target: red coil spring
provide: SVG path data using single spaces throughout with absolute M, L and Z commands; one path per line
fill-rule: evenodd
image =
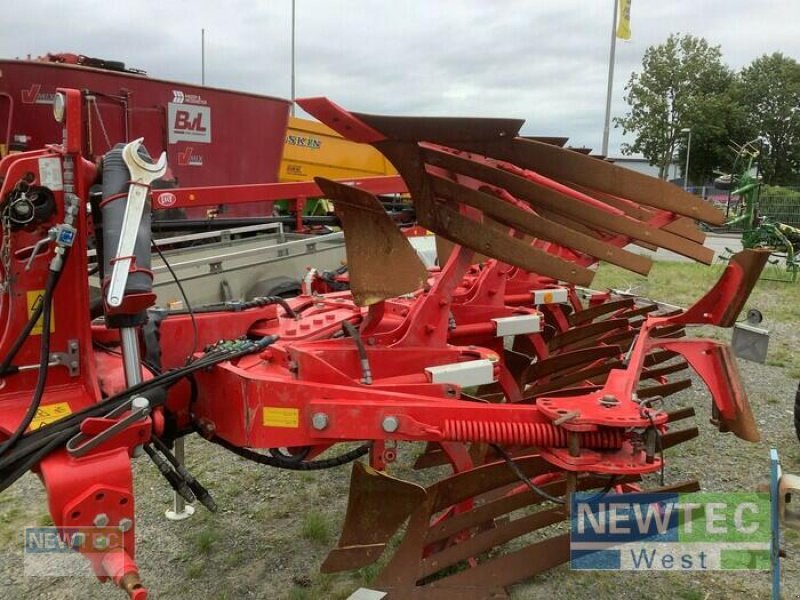
M 529 423 L 445 420 L 444 438 L 453 441 L 470 441 L 520 445 L 531 445 L 541 447 L 566 448 L 568 444 L 568 431 L 548 423 Z M 609 449 L 620 448 L 623 442 L 623 433 L 620 429 L 593 432 L 579 433 L 579 442 L 581 447 L 593 449 Z

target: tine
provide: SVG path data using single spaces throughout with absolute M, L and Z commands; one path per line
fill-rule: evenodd
M 684 326 L 681 322 L 677 324 L 661 326 L 654 328 L 650 334 L 652 338 L 665 338 L 670 337 L 675 334 L 684 330 Z
M 594 378 L 608 374 L 612 369 L 619 368 L 623 365 L 622 361 L 618 359 L 614 359 L 599 365 L 592 366 L 582 370 L 573 372 L 548 382 L 532 386 L 525 390 L 524 399 L 526 400 L 535 398 L 551 391 L 561 389 L 568 385 L 588 380 L 590 380 L 595 384 Z
M 527 489 L 521 492 L 509 495 L 504 495 L 475 507 L 466 512 L 459 513 L 431 527 L 424 543 L 429 544 L 444 540 L 458 533 L 481 525 L 501 516 L 531 505 L 538 504 L 543 501 L 542 497 Z M 607 477 L 591 476 L 582 476 L 578 481 L 578 489 L 590 489 L 607 484 Z M 543 490 L 552 495 L 562 495 L 565 490 L 565 481 L 555 481 L 542 486 Z M 624 476 L 619 478 L 619 483 L 633 482 L 641 480 L 639 476 Z
M 513 351 L 514 350 L 504 349 L 504 362 L 509 371 L 518 385 L 522 385 L 524 375 L 531 364 L 531 359 L 528 355 Z
M 630 217 L 640 221 L 650 221 L 654 215 L 654 211 L 646 208 L 631 201 L 621 198 L 596 190 L 572 183 L 569 186 L 583 193 L 602 201 L 612 207 L 622 211 Z
M 663 229 L 670 232 L 701 244 L 705 243 L 706 235 L 698 229 L 697 222 L 692 219 L 686 217 L 682 217 L 664 226 Z
M 525 139 L 517 138 L 510 141 L 454 144 L 458 148 L 481 153 L 539 173 L 560 181 L 566 181 L 602 191 L 608 194 L 628 199 L 640 204 L 721 226 L 725 221 L 725 214 L 710 204 L 665 181 L 567 150 Z
M 498 221 L 534 237 L 547 240 L 643 275 L 647 274 L 652 266 L 652 261 L 644 257 L 602 242 L 595 238 L 573 230 L 548 220 L 534 213 L 524 211 L 502 200 L 484 192 L 463 186 L 435 175 L 431 175 L 434 193 L 442 197 L 469 205 Z
M 714 251 L 676 235 L 663 231 L 627 217 L 606 212 L 517 175 L 471 160 L 442 151 L 426 147 L 422 152 L 424 158 L 429 164 L 507 189 L 513 195 L 528 202 L 533 206 L 562 214 L 583 223 L 634 239 L 652 243 L 706 264 L 713 262 Z
M 437 582 L 437 587 L 446 588 L 452 594 L 461 594 L 480 585 L 483 590 L 506 587 L 522 579 L 550 569 L 569 560 L 570 550 L 570 534 L 564 534 L 537 542 L 474 567 L 457 573 Z M 463 595 L 450 595 L 454 597 L 463 598 Z
M 426 495 L 425 489 L 416 484 L 393 478 L 382 472 L 376 471 L 358 462 L 354 462 L 353 466 L 347 512 L 337 548 L 331 551 L 322 566 L 322 572 L 329 572 L 359 568 L 371 563 L 380 556 L 387 542 L 413 511 L 421 505 Z
M 478 495 L 486 489 L 493 489 L 513 482 L 518 481 L 517 475 L 509 469 L 504 461 L 481 466 L 469 471 L 458 473 L 438 482 L 427 488 L 428 492 L 434 494 L 433 512 L 437 512 L 451 506 Z M 551 471 L 555 468 L 537 455 L 532 455 L 514 460 L 524 476 L 531 477 Z
M 526 384 L 551 375 L 605 358 L 619 356 L 621 352 L 620 347 L 608 346 L 599 346 L 562 353 L 555 356 L 540 360 L 531 364 L 523 375 L 522 382 Z
M 501 524 L 457 544 L 452 545 L 422 561 L 422 577 L 428 576 L 468 558 L 479 555 L 484 552 L 533 531 L 565 520 L 567 515 L 563 506 L 539 511 L 527 516 Z
M 416 252 L 391 220 L 378 200 L 371 194 L 355 188 L 318 177 L 315 181 L 326 196 L 334 201 L 335 210 L 341 221 L 344 231 L 352 292 L 355 303 L 360 306 L 368 305 L 420 289 L 426 281 L 428 273 Z M 386 264 L 392 264 L 392 269 L 387 269 Z
M 645 315 L 658 310 L 658 305 L 654 304 L 650 304 L 648 305 L 642 306 L 622 313 L 616 316 L 620 318 L 625 318 L 630 319 L 636 316 Z
M 573 263 L 563 260 L 499 232 L 491 227 L 482 227 L 476 222 L 443 205 L 439 205 L 432 208 L 434 222 L 418 219 L 421 225 L 449 240 L 530 272 L 544 275 L 579 285 L 589 285 L 595 272 Z M 484 225 L 488 224 L 485 219 Z
M 638 389 L 637 394 L 640 399 L 652 398 L 658 396 L 665 397 L 684 390 L 690 388 L 692 384 L 690 379 L 685 379 L 658 385 Z
M 644 359 L 644 366 L 648 367 L 665 362 L 679 355 L 679 353 L 671 350 L 657 350 L 646 355 Z
M 689 368 L 688 363 L 684 361 L 654 369 L 650 369 L 643 371 L 640 377 L 642 379 L 654 379 L 678 372 Z
M 668 413 L 668 422 L 670 423 L 674 422 L 695 416 L 695 411 L 694 407 L 685 407 L 683 408 L 677 409 Z
M 634 298 L 624 298 L 619 300 L 605 302 L 596 306 L 589 307 L 572 314 L 569 318 L 570 325 L 578 325 L 595 320 L 599 317 L 616 311 L 625 308 L 633 306 Z M 627 314 L 624 318 L 628 318 Z
M 605 333 L 624 327 L 627 327 L 628 323 L 626 319 L 609 319 L 607 320 L 580 326 L 568 330 L 555 336 L 551 339 L 549 344 L 551 351 L 569 346 L 578 342 L 590 339 L 594 339 Z
M 695 438 L 699 436 L 699 431 L 697 427 L 692 427 L 687 429 L 671 431 L 661 436 L 661 447 L 665 450 Z

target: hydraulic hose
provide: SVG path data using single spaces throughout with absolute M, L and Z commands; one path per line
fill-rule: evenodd
M 22 420 L 10 437 L 0 445 L 0 456 L 4 455 L 7 451 L 15 445 L 30 425 L 39 408 L 44 391 L 46 383 L 50 358 L 50 338 L 51 312 L 53 293 L 59 278 L 60 271 L 54 272 L 50 270 L 43 298 L 41 303 L 42 327 L 39 364 L 36 384 L 31 402 Z

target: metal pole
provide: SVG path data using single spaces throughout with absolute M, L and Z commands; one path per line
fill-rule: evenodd
M 201 30 L 201 85 L 205 85 L 205 54 L 204 35 L 205 31 L 203 27 Z
M 168 520 L 176 521 L 185 520 L 195 513 L 195 507 L 186 504 L 182 496 L 175 491 L 173 501 L 173 508 L 165 512 L 165 515 Z M 174 448 L 174 454 L 179 463 L 183 466 L 185 457 L 184 448 L 184 438 L 175 439 Z
M 127 386 L 130 387 L 139 383 L 142 381 L 142 369 L 140 359 L 138 337 L 137 329 L 132 327 L 120 328 L 120 340 L 122 349 L 124 373 Z
M 616 35 L 616 31 L 618 15 L 618 0 L 612 0 L 613 4 L 613 17 L 611 33 L 608 80 L 606 103 L 603 137 L 601 154 L 604 156 L 608 155 L 612 95 L 615 59 Z
M 689 171 L 689 165 L 691 145 L 692 132 L 690 128 L 688 132 L 687 151 L 684 176 L 684 191 L 687 191 L 688 187 Z
M 291 17 L 291 99 L 292 103 L 291 106 L 291 115 L 295 117 L 295 103 L 294 105 L 295 97 L 295 14 L 296 16 L 295 7 L 295 0 L 292 0 Z

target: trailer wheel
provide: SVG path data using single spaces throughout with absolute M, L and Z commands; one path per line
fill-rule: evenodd
M 278 296 L 284 298 L 291 298 L 300 294 L 302 290 L 300 281 L 286 276 L 280 276 L 257 281 L 248 291 L 244 299 L 251 299 L 256 297 L 269 296 Z
M 798 383 L 798 388 L 796 392 L 795 398 L 794 413 L 794 419 L 795 431 L 799 442 L 800 440 L 800 383 Z

